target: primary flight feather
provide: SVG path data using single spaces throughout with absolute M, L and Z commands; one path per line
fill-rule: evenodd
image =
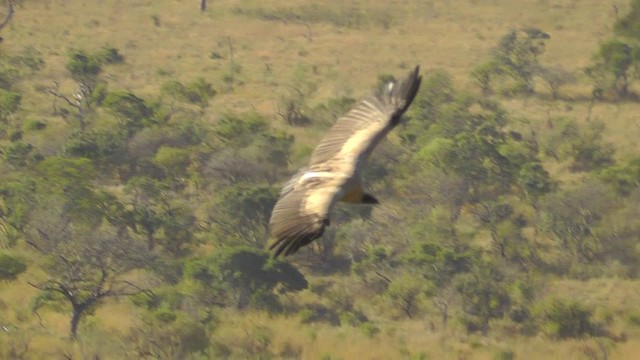
M 330 211 L 337 201 L 368 204 L 378 204 L 377 199 L 363 190 L 362 169 L 366 160 L 380 140 L 399 123 L 401 117 L 415 98 L 421 83 L 418 65 L 406 78 L 399 82 L 392 81 L 385 88 L 362 100 L 346 114 L 338 120 L 314 150 L 308 167 L 302 169 L 286 183 L 273 210 L 269 224 L 271 236 L 276 239 L 269 249 L 275 249 L 274 258 L 282 254 L 286 256 L 296 252 L 301 247 L 320 237 L 330 222 Z

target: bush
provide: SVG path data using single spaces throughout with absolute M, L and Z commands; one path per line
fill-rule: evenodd
M 366 316 L 358 311 L 354 310 L 352 311 L 348 311 L 342 312 L 339 316 L 340 324 L 343 326 L 356 326 L 362 324 L 364 324 L 367 320 Z
M 625 319 L 627 324 L 628 324 L 635 327 L 640 327 L 640 313 L 633 312 L 635 313 L 628 314 Z
M 179 100 L 185 101 L 192 104 L 197 105 L 202 108 L 208 107 L 209 100 L 218 93 L 214 90 L 211 84 L 202 78 L 198 78 L 187 85 L 185 85 L 176 80 L 172 80 L 165 83 L 162 87 L 162 92 Z
M 109 64 L 116 64 L 124 62 L 124 56 L 120 53 L 118 49 L 116 48 L 105 46 L 100 50 L 96 56 L 102 63 Z
M 10 91 L 0 89 L 0 121 L 7 121 L 11 115 L 19 109 L 22 98 L 20 94 Z
M 168 146 L 162 146 L 157 152 L 153 160 L 153 162 L 165 170 L 170 175 L 177 176 L 185 171 L 190 162 L 190 155 L 189 150 L 185 149 Z
M 89 54 L 82 50 L 71 50 L 68 55 L 68 60 L 66 66 L 67 69 L 75 80 L 83 82 L 89 79 L 95 78 L 101 71 L 100 60 L 95 56 Z
M 335 311 L 331 308 L 325 306 L 321 304 L 308 304 L 305 308 L 301 309 L 298 313 L 301 319 L 301 322 L 306 324 L 315 322 L 319 322 L 323 321 L 335 326 L 339 325 L 341 321 Z
M 617 35 L 626 36 L 637 39 L 640 39 L 640 1 L 636 0 L 630 0 L 631 8 L 627 14 L 627 15 L 619 19 L 615 24 L 614 29 Z
M 25 67 L 33 71 L 37 71 L 43 68 L 45 63 L 42 57 L 40 52 L 32 46 L 28 46 L 22 50 L 21 55 L 11 56 L 9 59 L 9 61 L 12 65 Z
M 169 309 L 163 308 L 158 310 L 154 313 L 156 319 L 157 319 L 163 323 L 170 323 L 176 320 L 177 316 L 175 312 Z
M 25 271 L 27 267 L 25 263 L 21 258 L 12 256 L 4 253 L 0 253 L 0 280 L 14 280 L 17 276 Z
M 556 339 L 576 338 L 588 335 L 596 335 L 596 327 L 592 320 L 592 311 L 581 304 L 572 300 L 553 299 L 537 311 L 541 320 L 542 331 L 549 336 Z
M 24 129 L 29 131 L 33 131 L 42 130 L 46 128 L 47 124 L 46 120 L 33 119 L 27 121 L 24 126 Z
M 365 322 L 359 327 L 362 331 L 367 337 L 372 338 L 376 336 L 380 331 L 380 330 L 377 326 L 370 322 Z
M 512 360 L 516 358 L 514 352 L 509 350 L 502 350 L 493 355 L 492 359 L 495 360 Z

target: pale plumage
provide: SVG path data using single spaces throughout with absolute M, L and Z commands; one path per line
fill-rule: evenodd
M 401 117 L 416 96 L 422 79 L 417 66 L 402 82 L 392 82 L 381 91 L 360 101 L 355 107 L 337 121 L 313 152 L 308 167 L 302 169 L 287 182 L 281 191 L 280 198 L 274 207 L 270 221 L 270 233 L 276 239 L 269 249 L 276 249 L 274 256 L 291 254 L 321 236 L 329 222 L 329 214 L 334 204 L 338 201 L 355 203 L 374 204 L 378 203 L 377 199 L 364 191 L 361 173 L 364 163 L 380 140 L 399 123 Z

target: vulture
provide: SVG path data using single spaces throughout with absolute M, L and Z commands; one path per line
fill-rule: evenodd
M 402 80 L 390 82 L 374 94 L 363 99 L 344 115 L 338 119 L 313 152 L 308 166 L 301 169 L 285 184 L 273 209 L 269 223 L 270 234 L 275 240 L 270 246 L 270 250 L 275 249 L 274 257 L 281 255 L 287 256 L 322 236 L 326 227 L 330 225 L 330 212 L 337 201 L 362 204 L 378 204 L 378 200 L 364 189 L 362 171 L 365 162 L 377 144 L 396 126 L 418 92 L 422 78 L 419 74 L 419 65 Z

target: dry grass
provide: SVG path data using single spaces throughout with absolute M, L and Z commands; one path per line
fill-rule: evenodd
M 532 26 L 541 28 L 552 35 L 541 63 L 559 65 L 580 73 L 589 63 L 598 43 L 610 36 L 615 14 L 611 4 L 595 0 L 583 1 L 567 0 L 554 2 L 535 0 L 513 2 L 505 0 L 486 1 L 460 0 L 444 2 L 428 1 L 378 2 L 373 7 L 378 11 L 388 13 L 393 20 L 389 29 L 374 26 L 361 29 L 340 28 L 321 22 L 306 24 L 262 20 L 256 17 L 236 15 L 237 9 L 263 9 L 298 8 L 308 2 L 264 1 L 217 1 L 211 4 L 207 13 L 201 15 L 196 7 L 173 1 L 127 1 L 81 2 L 53 0 L 22 5 L 6 35 L 7 40 L 3 45 L 8 53 L 30 45 L 36 48 L 47 58 L 47 67 L 38 80 L 43 85 L 59 80 L 68 91 L 74 90 L 64 70 L 66 51 L 71 48 L 95 50 L 106 44 L 120 49 L 126 58 L 126 64 L 108 68 L 106 76 L 112 87 L 120 87 L 145 95 L 155 94 L 164 81 L 174 78 L 186 81 L 200 76 L 220 85 L 232 62 L 241 67 L 238 79 L 244 83 L 216 98 L 206 115 L 211 120 L 226 110 L 255 110 L 269 114 L 273 114 L 279 96 L 290 91 L 294 72 L 303 64 L 307 69 L 306 79 L 317 84 L 317 90 L 310 97 L 311 101 L 321 101 L 338 93 L 359 97 L 372 88 L 379 73 L 401 74 L 410 66 L 420 64 L 426 69 L 443 69 L 451 73 L 462 88 L 471 86 L 468 74 L 474 65 L 486 59 L 500 37 L 513 28 Z M 596 104 L 592 116 L 607 122 L 607 136 L 625 152 L 638 151 L 638 145 L 633 141 L 640 131 L 638 104 Z M 580 120 L 587 118 L 588 101 L 571 102 L 571 110 L 564 101 L 553 102 L 516 99 L 509 108 L 516 114 L 544 123 L 548 114 L 574 117 Z M 354 6 L 333 0 L 316 4 L 332 9 L 367 8 L 369 3 L 356 2 Z M 570 97 L 589 98 L 590 86 L 585 82 L 567 89 Z M 42 109 L 43 97 L 26 98 L 26 106 Z M 222 55 L 224 59 L 211 59 L 212 52 Z

